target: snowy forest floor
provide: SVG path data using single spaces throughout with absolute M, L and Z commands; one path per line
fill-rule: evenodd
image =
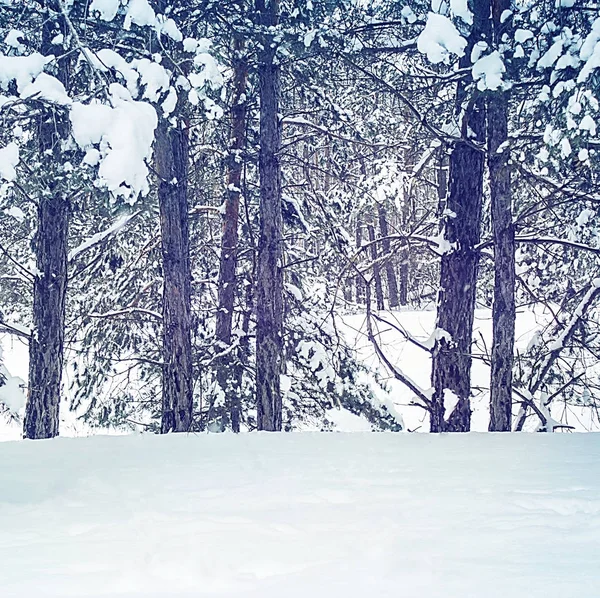
M 200 435 L 98 437 L 0 443 L 0 595 L 4 598 L 90 596 L 153 598 L 204 596 L 260 598 L 402 596 L 408 598 L 598 598 L 600 583 L 600 434 L 517 435 L 329 434 L 298 434 Z

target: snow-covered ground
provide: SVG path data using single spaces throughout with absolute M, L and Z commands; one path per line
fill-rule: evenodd
M 5 598 L 87 597 L 160 598 L 201 596 L 259 598 L 327 597 L 488 598 L 599 598 L 600 586 L 600 434 L 528 435 L 471 434 L 467 435 L 381 434 L 253 434 L 100 437 L 0 443 L 0 597 Z

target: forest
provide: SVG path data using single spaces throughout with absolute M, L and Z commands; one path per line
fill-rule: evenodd
M 86 432 L 336 431 L 346 420 L 372 431 L 589 431 L 600 427 L 600 212 L 598 119 L 600 115 L 600 19 L 597 2 L 577 0 L 0 0 L 0 421 L 13 437 L 40 439 L 58 436 L 66 418 L 82 423 Z M 471 425 L 476 402 L 480 425 Z

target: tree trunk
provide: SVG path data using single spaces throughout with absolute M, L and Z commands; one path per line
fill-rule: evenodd
M 53 109 L 44 106 L 41 110 L 39 130 L 40 153 L 46 163 L 40 170 L 45 179 L 46 191 L 40 195 L 37 212 L 38 221 L 34 247 L 37 271 L 35 276 L 33 290 L 33 328 L 29 345 L 29 362 L 28 395 L 24 424 L 24 437 L 31 439 L 52 438 L 59 434 L 59 413 L 64 350 L 65 310 L 67 283 L 67 260 L 70 205 L 67 197 L 68 191 L 61 182 L 61 177 L 54 176 L 56 167 L 64 162 L 61 145 L 67 139 L 70 127 L 68 115 L 62 108 Z M 68 32 L 57 3 L 50 1 L 43 6 L 48 11 L 42 30 L 42 51 L 44 55 L 57 54 L 61 47 L 52 45 L 51 41 L 56 34 L 55 24 L 68 40 Z M 59 67 L 56 76 L 68 88 L 69 69 L 67 60 L 58 60 Z
M 275 57 L 273 34 L 264 36 L 259 61 L 260 133 L 259 172 L 260 180 L 260 229 L 257 262 L 257 288 L 256 292 L 257 318 L 256 358 L 257 426 L 259 430 L 278 431 L 282 429 L 282 397 L 280 387 L 283 347 L 282 338 L 283 320 L 283 274 L 281 269 L 282 243 L 281 171 L 280 164 L 281 131 L 279 119 L 280 69 Z M 278 22 L 278 1 L 257 0 L 256 4 L 261 26 L 274 29 Z
M 380 231 L 383 238 L 382 245 L 383 254 L 387 257 L 384 264 L 388 288 L 389 307 L 392 309 L 399 306 L 398 288 L 396 275 L 391 254 L 391 244 L 388 238 L 389 232 L 386 210 L 384 206 L 380 204 L 378 206 L 378 215 Z
M 158 194 L 160 215 L 163 268 L 163 373 L 161 433 L 190 431 L 192 425 L 193 411 L 193 389 L 191 335 L 191 282 L 187 188 L 187 171 L 189 155 L 188 134 L 184 120 L 179 117 L 177 126 L 172 126 L 163 119 L 157 128 L 155 144 L 155 165 L 159 180 Z
M 484 152 L 472 144 L 482 144 L 485 140 L 486 111 L 484 98 L 475 91 L 475 96 L 467 100 L 462 121 L 462 136 L 464 140 L 456 142 L 450 155 L 449 172 L 449 185 L 444 222 L 444 237 L 451 245 L 451 249 L 442 255 L 436 329 L 445 331 L 438 335 L 433 351 L 432 368 L 432 385 L 434 389 L 430 413 L 430 428 L 432 432 L 454 431 L 465 432 L 470 430 L 471 413 L 470 400 L 471 350 L 478 267 L 478 255 L 474 248 L 480 240 L 480 232 L 482 209 Z M 486 29 L 489 16 L 489 0 L 477 0 L 473 3 L 474 23 L 465 55 L 459 65 L 464 68 L 470 65 L 471 49 Z M 446 422 L 444 402 L 446 391 L 452 392 L 458 400 Z M 461 86 L 458 93 L 459 110 L 464 100 L 465 89 Z
M 38 229 L 36 234 L 35 247 L 37 272 L 34 280 L 33 297 L 33 330 L 29 345 L 29 388 L 24 425 L 24 436 L 31 439 L 50 438 L 57 436 L 59 432 L 59 412 L 64 345 L 65 310 L 67 283 L 67 243 L 70 207 L 64 195 L 40 196 L 38 208 Z
M 358 307 L 365 300 L 365 284 L 363 276 L 361 274 L 357 274 L 354 278 L 355 286 L 355 293 L 356 303 Z M 355 236 L 356 244 L 356 250 L 359 251 L 362 246 L 362 219 L 357 216 Z
M 512 421 L 512 379 L 514 355 L 515 320 L 515 244 L 512 217 L 509 158 L 510 153 L 508 147 L 500 148 L 508 140 L 508 98 L 506 92 L 497 91 L 490 96 L 488 107 L 488 160 L 491 200 L 495 274 L 493 310 L 493 340 L 491 358 L 490 404 L 489 431 L 511 431 Z M 501 15 L 510 6 L 506 0 L 492 0 L 492 10 L 495 44 L 501 43 L 502 30 Z
M 376 305 L 378 310 L 384 310 L 384 304 L 383 291 L 379 264 L 377 260 L 378 256 L 377 244 L 375 242 L 375 230 L 373 224 L 369 223 L 367 226 L 369 238 L 371 243 L 370 248 L 371 257 L 373 264 L 373 280 L 375 284 Z
M 403 243 L 404 246 L 400 253 L 400 259 L 399 276 L 400 280 L 399 289 L 399 304 L 403 306 L 408 306 L 409 290 L 410 251 L 410 249 L 407 243 Z M 403 185 L 403 198 L 400 215 L 402 227 L 406 229 L 412 209 L 412 196 L 411 187 L 408 181 L 408 178 L 404 178 Z M 404 152 L 405 167 L 410 170 L 410 155 L 408 149 Z
M 243 166 L 242 152 L 246 142 L 245 130 L 247 106 L 244 98 L 247 84 L 248 66 L 242 54 L 244 46 L 242 39 L 238 38 L 234 41 L 233 92 L 231 114 L 231 128 L 230 149 L 228 160 L 227 191 L 223 221 L 218 289 L 218 306 L 215 335 L 218 351 L 226 353 L 217 362 L 217 382 L 225 397 L 225 418 L 229 418 L 233 432 L 239 432 L 240 418 L 240 390 L 235 382 L 238 377 L 234 372 L 234 365 L 240 356 L 239 351 L 230 351 L 233 315 L 236 292 L 236 277 L 238 242 L 238 222 Z

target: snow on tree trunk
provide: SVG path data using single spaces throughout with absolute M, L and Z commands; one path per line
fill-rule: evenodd
M 231 134 L 227 181 L 228 185 L 223 218 L 218 289 L 218 306 L 215 335 L 218 345 L 218 350 L 225 353 L 217 362 L 217 383 L 225 395 L 225 403 L 226 409 L 225 418 L 229 418 L 232 429 L 238 433 L 240 429 L 240 390 L 236 383 L 238 376 L 236 370 L 239 365 L 239 351 L 230 352 L 234 303 L 236 292 L 236 276 L 238 241 L 238 221 L 242 179 L 243 160 L 241 155 L 246 143 L 245 131 L 247 106 L 245 100 L 248 70 L 247 64 L 241 53 L 243 49 L 243 41 L 238 38 L 234 42 L 233 93 L 231 115 Z
M 509 158 L 510 153 L 505 144 L 508 138 L 508 98 L 506 92 L 496 91 L 490 98 L 488 104 L 488 160 L 494 245 L 494 262 L 495 270 L 493 312 L 493 340 L 491 358 L 490 404 L 489 431 L 511 431 L 512 421 L 512 381 L 515 329 L 515 245 L 512 215 Z M 502 27 L 501 16 L 510 4 L 504 0 L 494 0 L 492 4 L 493 24 L 497 44 L 501 42 Z
M 162 412 L 161 433 L 189 431 L 192 425 L 193 407 L 192 355 L 191 344 L 191 283 L 187 186 L 187 168 L 189 156 L 188 133 L 182 118 L 175 127 L 163 120 L 156 129 L 155 152 L 155 167 L 160 180 L 158 189 L 163 267 L 163 337 Z
M 61 145 L 67 139 L 70 128 L 68 114 L 63 108 L 51 108 L 45 105 L 40 108 L 39 123 L 39 142 L 45 188 L 38 197 L 37 216 L 37 229 L 34 246 L 36 269 L 33 288 L 33 328 L 29 344 L 29 362 L 28 395 L 24 423 L 24 437 L 31 439 L 53 438 L 59 434 L 59 413 L 64 350 L 65 318 L 65 308 L 67 285 L 67 261 L 70 206 L 64 180 L 57 171 L 64 161 Z M 42 29 L 42 51 L 44 55 L 57 54 L 62 51 L 51 42 L 59 29 L 65 36 L 67 32 L 66 24 L 60 14 L 60 7 L 57 2 L 50 1 L 43 4 L 48 14 Z M 58 67 L 56 75 L 63 85 L 67 86 L 69 75 L 69 60 L 57 60 Z
M 283 296 L 283 276 L 281 268 L 282 246 L 281 167 L 280 163 L 281 131 L 279 118 L 280 68 L 275 56 L 276 52 L 272 35 L 264 35 L 262 41 L 263 46 L 259 58 L 260 140 L 259 168 L 260 184 L 260 228 L 258 249 L 256 301 L 257 309 L 256 370 L 257 426 L 259 430 L 278 431 L 282 426 L 282 398 L 280 384 L 283 350 L 282 340 Z M 267 28 L 276 27 L 278 20 L 278 1 L 257 0 L 256 6 L 261 25 Z
M 473 248 L 479 243 L 482 209 L 484 152 L 474 144 L 482 144 L 485 140 L 486 109 L 485 100 L 480 93 L 466 99 L 464 85 L 458 89 L 458 106 L 466 102 L 462 119 L 462 141 L 456 142 L 450 154 L 448 191 L 444 221 L 444 237 L 449 245 L 441 259 L 440 286 L 438 300 L 437 327 L 447 333 L 437 335 L 432 362 L 432 385 L 434 389 L 430 413 L 430 428 L 432 432 L 454 431 L 463 432 L 470 430 L 471 414 L 470 400 L 471 384 L 471 348 L 478 268 L 478 254 Z M 486 29 L 489 16 L 489 0 L 477 0 L 473 3 L 474 23 L 465 55 L 459 62 L 461 68 L 471 67 L 471 49 Z M 444 397 L 449 393 L 456 397 L 456 404 L 447 418 Z

